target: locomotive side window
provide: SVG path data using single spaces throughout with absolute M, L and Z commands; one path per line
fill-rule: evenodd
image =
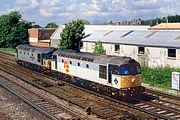
M 62 58 L 62 63 L 64 63 L 64 60 Z
M 90 65 L 86 64 L 86 68 L 89 68 L 89 66 Z
M 72 64 L 72 61 L 70 61 L 70 64 Z
M 127 65 L 124 65 L 120 67 L 120 74 L 123 75 L 128 75 L 129 73 L 129 69 Z
M 37 62 L 40 62 L 41 58 L 40 54 L 37 54 Z
M 78 66 L 80 66 L 80 63 L 78 63 Z
M 107 67 L 105 66 L 99 65 L 99 78 L 107 79 Z

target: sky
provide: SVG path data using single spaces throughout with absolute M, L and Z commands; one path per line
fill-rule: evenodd
M 114 22 L 125 20 L 139 19 L 148 19 L 167 16 L 168 15 L 180 15 L 180 4 L 179 0 L 1 0 L 0 3 L 0 15 L 7 14 L 11 12 L 12 11 L 16 10 L 20 11 L 23 15 L 23 19 L 34 22 L 39 25 L 44 26 L 48 24 L 46 23 L 54 22 L 58 24 L 63 24 L 76 19 L 85 19 L 89 21 L 91 23 L 103 23 L 108 22 L 112 20 Z

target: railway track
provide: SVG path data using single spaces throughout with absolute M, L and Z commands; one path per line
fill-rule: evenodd
M 136 103 L 129 103 L 113 99 L 107 96 L 105 96 L 95 93 L 94 94 L 102 98 L 98 98 L 89 99 L 91 98 L 87 97 L 86 96 L 87 93 L 79 95 L 80 94 L 76 94 L 80 92 L 78 89 L 82 89 L 80 88 L 76 89 L 76 90 L 71 87 L 66 84 L 68 83 L 60 82 L 60 87 L 59 85 L 56 89 L 56 93 L 57 91 L 60 92 L 60 91 L 65 94 L 64 95 L 55 94 L 55 90 L 53 93 L 51 89 L 55 89 L 51 87 L 47 88 L 47 87 L 44 89 L 59 97 L 64 99 L 69 100 L 69 103 L 72 103 L 82 107 L 83 108 L 87 108 L 89 105 L 92 109 L 92 112 L 97 114 L 98 115 L 104 117 L 102 118 L 106 118 L 113 119 L 118 118 L 124 114 L 128 114 L 124 111 L 126 110 L 119 109 L 122 108 L 122 105 L 129 107 L 129 109 L 135 109 L 142 112 L 147 113 L 154 116 L 158 118 L 167 119 L 180 119 L 178 115 L 179 115 L 179 109 L 176 109 L 179 104 L 177 104 L 175 108 L 168 108 L 170 109 L 169 111 L 167 107 L 162 107 L 162 99 L 161 102 L 154 102 L 158 100 L 160 101 L 159 96 L 155 96 L 155 93 L 151 93 L 147 91 L 146 96 L 146 98 L 150 99 L 151 97 L 152 101 L 151 102 L 143 101 L 143 99 L 135 98 L 134 97 L 134 101 L 136 101 Z M 69 95 L 64 93 L 66 93 L 70 92 L 68 89 L 71 89 L 71 92 L 70 97 Z M 51 77 L 45 75 L 45 77 L 52 79 L 56 79 Z M 92 91 L 84 90 L 91 93 L 93 92 Z M 148 116 L 146 113 L 146 116 L 153 118 L 152 116 Z M 169 103 L 167 103 L 171 106 L 173 105 Z M 107 99 L 106 103 L 105 100 L 103 98 Z M 35 73 L 38 75 L 36 76 L 41 76 L 37 74 L 39 73 Z M 113 112 L 115 111 L 121 111 L 119 112 Z M 165 104 L 167 104 L 164 99 Z M 38 81 L 37 79 L 34 81 Z M 53 85 L 51 86 L 55 86 L 57 85 Z M 110 116 L 114 116 L 114 118 L 112 117 Z M 114 101 L 114 103 L 111 102 Z M 86 97 L 81 97 L 84 96 Z
M 2 67 L 7 69 L 0 69 L 2 70 L 17 77 L 21 77 L 22 79 L 22 75 L 24 75 L 24 79 L 23 80 L 30 83 L 31 84 L 52 94 L 53 94 L 58 97 L 67 101 L 71 104 L 75 104 L 75 105 L 79 106 L 85 110 L 89 107 L 91 108 L 91 112 L 97 115 L 101 118 L 108 119 L 114 119 L 133 118 L 138 118 L 136 117 L 143 118 L 154 118 L 153 116 L 142 113 L 133 109 L 129 108 L 126 106 L 120 105 L 122 104 L 111 102 L 113 101 L 105 100 L 104 98 L 95 96 L 96 95 L 91 95 L 86 92 L 81 91 L 83 90 L 75 86 L 71 87 L 73 86 L 64 82 L 60 82 L 59 80 L 59 84 L 54 85 L 54 83 L 49 83 L 43 82 L 43 79 L 46 78 L 46 79 L 50 77 L 48 76 L 42 77 L 45 76 L 41 74 L 36 72 L 36 75 L 31 75 L 31 73 L 35 74 L 34 71 L 27 70 L 27 69 L 20 67 L 15 64 L 11 64 L 7 62 L 1 62 L 4 63 L 0 65 L 5 67 Z M 17 69 L 15 73 L 14 72 L 13 68 L 15 68 Z M 133 113 L 131 113 L 127 112 L 127 109 L 129 110 Z M 138 113 L 139 115 L 135 116 L 134 113 Z
M 66 119 L 75 119 L 73 120 L 80 119 L 85 119 L 85 115 L 84 117 L 68 108 L 64 106 L 60 105 L 52 100 L 41 95 L 41 93 L 34 92 L 28 89 L 27 89 L 20 85 L 12 81 L 7 77 L 3 77 L 5 76 L 0 75 L 1 79 L 0 84 L 2 86 L 20 98 L 31 106 L 33 107 L 48 117 L 53 120 Z

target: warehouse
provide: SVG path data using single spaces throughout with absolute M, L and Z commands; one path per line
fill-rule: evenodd
M 81 49 L 81 51 L 88 52 L 92 52 L 95 47 L 95 42 L 99 40 L 102 44 L 106 52 L 107 55 L 128 56 L 132 57 L 137 60 L 142 64 L 140 65 L 147 65 L 150 67 L 167 66 L 176 67 L 180 67 L 180 31 L 178 30 L 96 30 L 92 31 L 86 31 L 86 35 L 85 36 L 82 40 L 83 45 Z

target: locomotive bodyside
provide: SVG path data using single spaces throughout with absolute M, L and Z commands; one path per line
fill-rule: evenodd
M 126 95 L 130 96 L 137 95 L 143 92 L 144 88 L 141 85 L 141 72 L 139 63 L 129 57 L 105 56 L 107 55 L 96 55 L 88 53 L 84 53 L 68 50 L 61 50 L 59 49 L 55 51 L 55 49 L 51 48 L 34 47 L 27 45 L 19 45 L 17 48 L 17 59 L 18 63 L 26 67 L 52 76 L 57 78 L 79 86 L 88 89 L 101 93 L 114 96 L 126 96 Z

